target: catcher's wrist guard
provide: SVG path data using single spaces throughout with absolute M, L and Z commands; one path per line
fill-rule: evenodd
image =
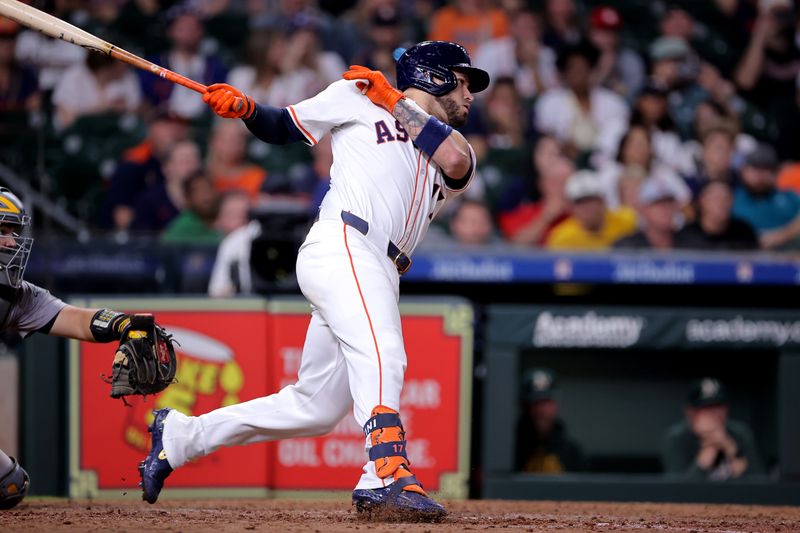
M 92 318 L 90 325 L 90 330 L 95 340 L 100 343 L 106 343 L 121 339 L 124 329 L 130 324 L 130 315 L 104 308 L 97 311 Z
M 174 381 L 177 364 L 172 338 L 165 330 L 156 324 L 152 314 L 137 314 L 129 317 L 128 323 L 124 327 L 121 340 L 116 352 L 112 366 L 112 377 L 105 380 L 111 384 L 111 398 L 121 398 L 131 395 L 146 395 L 159 393 Z

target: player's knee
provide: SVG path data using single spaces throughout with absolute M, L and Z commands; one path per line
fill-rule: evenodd
M 0 475 L 0 510 L 12 508 L 22 501 L 26 494 L 30 484 L 29 477 L 26 471 L 12 457 L 13 465 L 11 470 L 4 474 Z

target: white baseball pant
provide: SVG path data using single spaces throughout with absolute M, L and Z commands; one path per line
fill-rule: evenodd
M 377 404 L 398 410 L 406 363 L 398 304 L 399 298 L 399 274 L 387 255 L 358 231 L 339 220 L 319 220 L 311 229 L 298 255 L 297 276 L 301 290 L 312 306 L 312 316 L 306 336 L 297 382 L 274 394 L 191 417 L 173 410 L 164 421 L 163 446 L 170 465 L 176 468 L 191 460 L 210 454 L 221 446 L 241 445 L 271 440 L 322 435 L 332 430 L 352 406 L 356 422 L 362 427 Z M 378 488 L 392 482 L 392 477 L 381 480 L 375 473 L 374 461 L 367 461 L 356 489 Z

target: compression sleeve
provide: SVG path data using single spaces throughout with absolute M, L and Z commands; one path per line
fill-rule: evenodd
M 256 104 L 256 109 L 253 115 L 248 119 L 244 120 L 245 126 L 258 138 L 267 143 L 279 145 L 301 141 L 305 141 L 305 137 L 295 124 L 289 114 L 289 110 L 285 108 L 278 108 L 267 105 Z

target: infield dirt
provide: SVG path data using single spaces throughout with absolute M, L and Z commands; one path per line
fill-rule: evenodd
M 476 500 L 444 502 L 450 511 L 448 518 L 440 524 L 387 523 L 368 521 L 358 517 L 348 501 L 314 500 L 167 500 L 152 506 L 137 500 L 74 501 L 29 499 L 10 511 L 0 511 L 0 531 L 47 532 L 51 531 L 208 532 L 238 531 L 311 532 L 395 532 L 534 531 L 636 531 L 719 533 L 800 531 L 800 508 L 763 506 L 627 503 L 590 503 L 533 501 L 498 501 Z

